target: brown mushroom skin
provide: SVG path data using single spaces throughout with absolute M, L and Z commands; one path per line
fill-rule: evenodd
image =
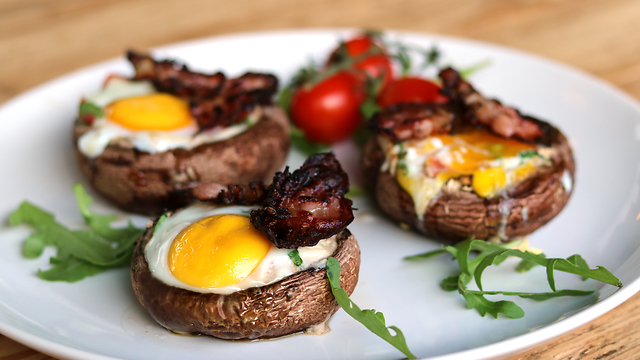
M 101 155 L 93 159 L 87 158 L 77 148 L 78 138 L 90 128 L 79 120 L 74 126 L 73 138 L 81 171 L 95 190 L 123 210 L 155 216 L 162 214 L 166 209 L 175 209 L 186 205 L 193 200 L 188 196 L 184 196 L 186 191 L 201 182 L 214 182 L 224 184 L 248 184 L 249 182 L 269 179 L 283 166 L 289 147 L 289 127 L 287 117 L 280 108 L 273 106 L 263 107 L 263 115 L 255 125 L 246 131 L 227 140 L 202 145 L 190 150 L 178 149 L 152 154 L 117 144 L 110 144 Z
M 468 187 L 453 187 L 443 186 L 441 193 L 427 208 L 422 222 L 418 221 L 412 198 L 398 183 L 395 177 L 388 172 L 380 172 L 385 156 L 375 135 L 365 145 L 362 156 L 363 170 L 367 179 L 371 179 L 371 185 L 380 208 L 390 217 L 398 222 L 406 224 L 428 236 L 451 242 L 457 242 L 470 237 L 486 240 L 500 235 L 500 242 L 506 242 L 514 238 L 527 235 L 545 224 L 558 214 L 566 204 L 572 193 L 564 188 L 561 180 L 565 170 L 569 172 L 573 186 L 575 167 L 572 151 L 564 135 L 558 131 L 549 145 L 557 151 L 552 158 L 552 167 L 539 169 L 530 177 L 520 183 L 505 196 L 488 199 L 481 197 Z M 508 215 L 502 214 L 505 209 L 509 211 Z M 501 224 L 506 217 L 506 224 Z
M 318 269 L 311 268 L 305 271 L 299 272 L 269 285 L 244 290 L 226 295 L 207 293 L 199 293 L 170 286 L 152 276 L 143 252 L 153 233 L 155 224 L 144 233 L 136 247 L 132 258 L 131 275 L 134 292 L 142 305 L 160 325 L 174 332 L 192 334 L 202 334 L 224 339 L 252 339 L 276 337 L 301 331 L 313 325 L 320 324 L 328 320 L 339 308 L 332 294 L 324 268 Z M 350 295 L 357 285 L 360 262 L 360 249 L 354 236 L 346 229 L 337 236 L 338 246 L 333 256 L 341 263 L 341 287 Z

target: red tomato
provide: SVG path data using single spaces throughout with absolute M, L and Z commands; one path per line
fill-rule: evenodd
M 370 77 L 376 79 L 383 76 L 382 84 L 382 88 L 386 87 L 392 80 L 393 75 L 392 70 L 391 63 L 389 59 L 386 55 L 379 54 L 368 57 L 358 62 L 354 65 L 355 69 L 361 70 L 365 72 Z
M 391 61 L 380 46 L 374 42 L 373 38 L 366 36 L 359 36 L 344 43 L 347 52 L 350 57 L 357 57 L 362 55 L 373 49 L 378 49 L 379 51 L 375 55 L 367 56 L 353 65 L 354 69 L 363 71 L 370 77 L 376 79 L 383 75 L 384 75 L 382 87 L 386 86 L 391 80 L 393 76 Z M 336 61 L 337 49 L 331 55 L 328 61 L 329 64 Z
M 401 103 L 417 102 L 424 103 L 446 103 L 449 99 L 439 92 L 440 88 L 436 83 L 420 78 L 407 77 L 394 80 L 384 87 L 377 100 L 378 104 L 383 107 Z
M 304 85 L 297 90 L 292 99 L 290 108 L 293 122 L 298 127 L 303 130 L 306 138 L 314 142 L 333 143 L 348 137 L 359 127 L 363 120 L 360 111 L 360 106 L 366 98 L 362 84 L 353 74 L 342 71 L 323 80 L 310 89 L 306 89 Z
M 379 48 L 381 50 L 379 46 L 375 43 L 371 37 L 367 36 L 361 36 L 350 40 L 344 43 L 348 54 L 353 57 L 360 55 L 368 51 L 373 47 Z

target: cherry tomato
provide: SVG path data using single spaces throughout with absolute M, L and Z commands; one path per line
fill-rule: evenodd
M 368 57 L 356 63 L 354 66 L 355 69 L 364 71 L 369 77 L 376 79 L 383 76 L 382 84 L 382 88 L 386 87 L 392 80 L 393 75 L 392 70 L 391 63 L 389 59 L 386 55 L 379 54 Z
M 348 54 L 353 57 L 358 56 L 368 51 L 373 47 L 377 48 L 380 50 L 382 50 L 373 40 L 370 36 L 359 36 L 344 43 Z
M 439 92 L 440 88 L 436 83 L 420 78 L 410 77 L 406 77 L 394 80 L 384 87 L 377 100 L 378 104 L 383 107 L 401 103 L 417 102 L 426 103 L 446 103 L 449 99 Z
M 362 116 L 360 112 L 360 107 L 366 97 L 364 91 L 362 82 L 355 76 L 347 72 L 342 71 L 323 80 L 309 90 L 303 85 L 297 90 L 292 99 L 290 108 L 293 122 L 298 127 L 303 130 L 306 138 L 314 142 L 327 143 L 333 143 L 348 137 L 357 129 L 362 122 Z
M 357 70 L 361 70 L 370 77 L 376 79 L 383 75 L 384 76 L 382 86 L 386 86 L 391 80 L 393 76 L 393 72 L 391 62 L 387 55 L 384 52 L 383 48 L 378 45 L 370 36 L 359 36 L 344 43 L 347 53 L 351 57 L 357 57 L 365 54 L 373 49 L 379 50 L 373 55 L 365 57 L 354 64 L 353 68 Z M 331 55 L 328 61 L 329 64 L 340 61 L 337 54 L 337 48 Z

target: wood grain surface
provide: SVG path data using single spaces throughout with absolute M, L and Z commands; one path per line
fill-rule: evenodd
M 93 63 L 121 55 L 124 49 L 130 47 L 141 49 L 196 38 L 238 32 L 293 28 L 330 27 L 350 27 L 407 30 L 452 35 L 496 43 L 531 52 L 569 64 L 610 82 L 640 100 L 640 0 L 496 0 L 492 1 L 476 0 L 375 0 L 309 0 L 191 0 L 0 0 L 0 104 L 30 88 L 68 72 Z M 508 359 L 639 359 L 640 353 L 640 298 L 638 294 L 608 314 L 560 338 Z M 38 360 L 51 358 L 0 335 L 0 360 Z

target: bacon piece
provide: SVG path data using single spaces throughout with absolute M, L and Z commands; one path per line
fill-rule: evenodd
M 217 127 L 225 127 L 242 121 L 259 105 L 271 105 L 273 97 L 278 88 L 278 81 L 276 77 L 269 74 L 247 73 L 238 78 L 228 79 L 220 72 L 210 75 L 193 72 L 184 65 L 170 60 L 157 61 L 147 55 L 137 53 L 132 51 L 127 51 L 127 57 L 134 67 L 136 73 L 133 80 L 148 80 L 152 82 L 157 90 L 175 95 L 189 102 L 191 114 L 198 123 L 200 130 L 204 130 Z
M 320 240 L 328 238 L 344 230 L 353 220 L 352 201 L 344 197 L 349 188 L 348 176 L 343 170 L 333 154 L 329 153 L 311 155 L 300 168 L 292 173 L 286 168 L 284 172 L 277 173 L 267 191 L 267 196 L 262 209 L 251 211 L 251 220 L 255 227 L 264 232 L 271 241 L 279 248 L 286 248 L 291 249 L 306 246 L 315 246 Z
M 221 95 L 211 99 L 190 103 L 191 113 L 197 121 L 201 129 L 212 128 L 218 126 L 225 127 L 243 120 L 252 112 L 257 105 L 268 105 L 272 103 L 272 98 L 278 88 L 278 81 L 276 77 L 268 74 L 247 73 L 238 78 L 228 80 L 222 90 Z
M 216 183 L 203 183 L 199 184 L 193 188 L 192 193 L 194 197 L 201 201 L 214 203 L 220 205 L 259 205 L 263 203 L 266 197 L 267 187 L 261 182 L 253 182 L 248 185 L 230 185 L 226 186 Z
M 465 120 L 469 121 L 473 124 L 477 124 L 485 126 L 498 135 L 507 138 L 516 138 L 528 142 L 539 142 L 540 138 L 544 135 L 542 130 L 537 122 L 521 116 L 517 110 L 504 106 L 498 101 L 485 98 L 478 92 L 467 82 L 463 80 L 458 72 L 451 68 L 446 68 L 439 73 L 443 83 L 443 87 L 442 92 L 463 109 Z
M 226 81 L 225 75 L 220 72 L 210 75 L 190 71 L 185 65 L 171 60 L 167 60 L 157 61 L 145 54 L 137 53 L 133 51 L 127 51 L 127 59 L 133 64 L 135 71 L 134 80 L 150 80 L 154 85 L 158 91 L 172 94 L 189 101 L 197 101 L 214 97 L 219 94 Z
M 388 107 L 374 115 L 368 124 L 375 132 L 389 137 L 396 142 L 411 139 L 422 139 L 434 134 L 450 133 L 456 117 L 452 107 L 448 104 L 420 103 L 403 103 Z

